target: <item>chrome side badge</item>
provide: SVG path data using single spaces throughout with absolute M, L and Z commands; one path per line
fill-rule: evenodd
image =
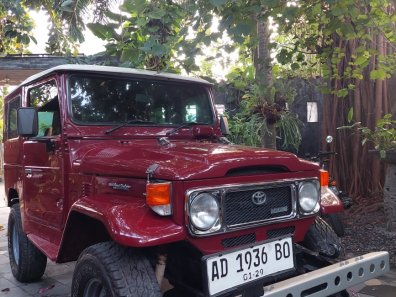
M 127 191 L 131 188 L 131 186 L 126 184 L 119 184 L 115 182 L 110 182 L 112 183 L 108 183 L 108 186 L 116 190 L 120 190 Z

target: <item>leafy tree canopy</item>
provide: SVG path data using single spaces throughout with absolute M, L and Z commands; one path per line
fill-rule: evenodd
M 34 37 L 30 33 L 33 28 L 33 22 L 26 12 L 26 7 L 19 1 L 8 0 L 0 1 L 0 55 L 19 53 L 24 51 L 32 39 L 35 43 Z

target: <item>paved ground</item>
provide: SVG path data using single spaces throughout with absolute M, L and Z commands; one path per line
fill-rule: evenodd
M 2 196 L 0 199 L 0 297 L 6 296 L 19 297 L 31 296 L 42 297 L 65 297 L 70 296 L 70 290 L 72 278 L 72 274 L 74 267 L 74 263 L 62 264 L 55 264 L 49 261 L 48 262 L 45 274 L 40 282 L 29 284 L 22 284 L 16 281 L 13 277 L 9 265 L 7 245 L 7 235 L 6 230 L 8 218 L 9 208 L 4 207 Z M 351 297 L 396 297 L 396 270 L 392 270 L 390 273 L 378 279 L 374 279 L 358 286 L 350 289 Z M 2 190 L 0 185 L 0 191 Z
M 55 264 L 49 261 L 48 262 L 45 274 L 40 282 L 29 284 L 21 284 L 13 278 L 10 268 L 8 257 L 8 245 L 6 229 L 8 218 L 9 208 L 4 207 L 0 207 L 0 227 L 3 226 L 3 230 L 0 231 L 0 296 L 20 297 L 31 296 L 40 296 L 63 297 L 70 296 L 70 290 L 72 277 L 72 273 L 74 268 L 74 263 L 62 264 Z

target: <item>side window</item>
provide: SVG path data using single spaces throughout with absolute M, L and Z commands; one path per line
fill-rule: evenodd
M 10 100 L 6 106 L 7 110 L 6 112 L 7 116 L 6 129 L 6 139 L 10 139 L 18 137 L 17 124 L 17 110 L 20 106 L 21 103 L 20 96 L 19 96 L 15 98 L 11 100 Z
M 44 84 L 33 88 L 29 90 L 29 105 L 36 108 L 38 112 L 38 119 L 39 131 L 37 136 L 41 137 L 46 136 L 50 136 L 59 135 L 61 130 L 60 117 L 59 103 L 58 96 L 58 92 L 55 81 L 51 81 Z

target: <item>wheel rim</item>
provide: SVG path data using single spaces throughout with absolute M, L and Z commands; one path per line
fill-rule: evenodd
M 83 297 L 106 297 L 106 291 L 101 281 L 100 280 L 95 278 L 90 280 L 89 281 L 86 287 L 85 286 Z
M 19 250 L 20 250 L 19 243 L 19 234 L 17 230 L 16 229 L 15 222 L 12 227 L 12 250 L 14 259 L 17 265 L 19 265 L 19 255 L 20 257 Z

